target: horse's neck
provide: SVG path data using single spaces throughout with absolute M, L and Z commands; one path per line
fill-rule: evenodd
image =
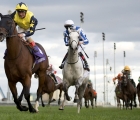
M 19 53 L 19 52 L 21 48 L 21 42 L 18 36 L 12 36 L 14 37 L 10 37 L 6 38 L 6 39 L 7 53 L 9 54 L 7 54 L 10 59 L 12 59 L 16 58 Z M 17 35 L 16 29 L 13 33 L 13 35 Z
M 74 54 L 73 51 L 73 50 L 69 48 L 68 52 L 68 56 L 67 60 L 69 63 L 73 63 L 78 61 L 79 57 L 78 59 L 78 52 L 77 50 Z

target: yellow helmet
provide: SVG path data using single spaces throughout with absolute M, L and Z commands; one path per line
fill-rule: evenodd
M 15 9 L 18 10 L 26 10 L 27 12 L 28 8 L 27 5 L 24 3 L 22 2 L 17 4 Z
M 124 69 L 125 70 L 129 70 L 130 72 L 130 70 L 129 66 L 125 66 Z

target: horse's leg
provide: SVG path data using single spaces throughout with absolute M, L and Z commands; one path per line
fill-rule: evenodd
M 24 88 L 24 96 L 28 104 L 29 110 L 30 112 L 35 113 L 36 111 L 33 107 L 30 101 L 30 92 L 29 94 L 31 83 L 31 77 L 27 76 L 27 77 L 24 81 L 23 90 Z
M 64 95 L 64 99 L 61 104 L 59 108 L 59 110 L 64 110 L 64 108 L 66 97 L 65 92 Z
M 69 85 L 68 83 L 64 83 L 63 86 L 63 90 L 65 94 L 66 100 L 70 101 L 71 99 L 72 98 L 68 95 L 68 91 Z
M 20 103 L 20 105 L 23 98 L 24 93 L 24 89 L 22 89 L 22 91 L 18 99 L 18 100 Z M 27 107 L 22 105 L 22 107 L 26 110 L 24 111 L 28 111 L 28 108 Z
M 95 107 L 97 107 L 97 95 L 95 98 Z
M 39 79 L 39 83 L 37 92 L 37 96 L 35 104 L 35 110 L 38 111 L 40 110 L 38 110 L 39 104 L 39 98 L 41 97 L 42 93 L 42 88 L 43 88 L 46 76 L 45 72 L 43 75 L 40 71 L 38 74 Z
M 93 110 L 93 98 L 90 99 L 92 108 Z
M 85 100 L 85 107 L 88 108 L 87 101 L 86 97 Z
M 21 102 L 18 101 L 17 96 L 17 92 L 16 83 L 10 82 L 8 82 L 9 86 L 13 96 L 15 104 L 17 105 L 17 109 L 19 109 L 21 111 L 27 111 L 28 109 L 27 107 L 25 110 L 25 107 L 21 106 Z
M 78 95 L 79 99 L 77 104 L 78 112 L 79 114 L 80 112 L 80 107 L 82 102 L 82 98 L 83 98 L 86 87 L 86 83 L 85 83 L 81 85 L 78 90 Z
M 42 107 L 45 107 L 45 104 L 44 104 L 42 96 L 44 95 L 41 95 L 41 99 Z
M 60 91 L 59 96 L 58 105 L 62 104 L 61 103 L 62 90 L 62 87 L 60 87 Z
M 50 103 L 54 101 L 52 101 L 53 93 L 53 92 L 49 94 L 49 99 L 48 106 L 50 106 Z

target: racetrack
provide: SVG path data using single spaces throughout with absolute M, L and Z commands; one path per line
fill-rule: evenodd
M 13 106 L 0 106 L 0 120 L 139 120 L 140 118 L 140 110 L 139 108 L 135 108 L 132 110 L 120 110 L 114 107 L 115 108 L 111 107 L 112 108 L 107 107 L 103 108 L 103 107 L 94 108 L 94 109 L 82 107 L 81 111 L 78 115 L 77 111 L 77 108 L 74 106 L 65 106 L 65 110 L 63 111 L 58 110 L 59 106 L 52 106 L 48 107 L 48 106 L 44 108 L 43 107 L 39 107 L 39 113 L 35 113 L 35 114 L 27 112 L 21 112 L 15 108 L 17 107 L 15 106 L 11 105 Z

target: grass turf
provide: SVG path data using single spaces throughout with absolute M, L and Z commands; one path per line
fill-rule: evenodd
M 59 106 L 53 106 L 47 107 L 49 106 L 42 108 L 44 107 L 39 107 L 39 112 L 37 113 L 30 113 L 29 111 L 25 112 L 21 112 L 14 106 L 0 106 L 0 120 L 136 120 L 140 119 L 140 109 L 136 108 L 132 110 L 120 110 L 116 108 L 107 108 L 99 107 L 92 109 L 93 108 L 88 108 L 88 109 L 83 106 L 79 114 L 77 112 L 77 108 L 75 107 L 69 106 L 65 106 L 65 109 L 62 111 L 58 110 Z

